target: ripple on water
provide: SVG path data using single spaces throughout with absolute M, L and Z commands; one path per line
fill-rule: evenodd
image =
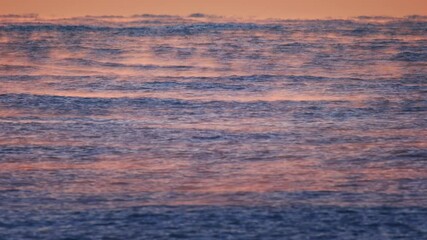
M 421 16 L 403 18 L 365 17 L 343 20 L 241 20 L 195 14 L 189 17 L 142 15 L 128 17 L 112 16 L 65 19 L 45 19 L 34 16 L 0 16 L 0 182 L 0 239 L 86 239 L 116 238 L 172 239 L 177 238 L 210 239 L 305 239 L 309 236 L 318 239 L 426 239 L 427 174 L 426 129 L 426 18 Z

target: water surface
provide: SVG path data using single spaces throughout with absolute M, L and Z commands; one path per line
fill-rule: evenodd
M 207 239 L 420 239 L 427 237 L 427 18 L 418 16 L 404 18 L 368 17 L 338 20 L 248 20 L 211 17 L 197 14 L 192 17 L 141 15 L 130 17 L 107 16 L 64 19 L 43 19 L 32 16 L 2 16 L 0 27 L 0 239 L 167 239 L 182 238 Z

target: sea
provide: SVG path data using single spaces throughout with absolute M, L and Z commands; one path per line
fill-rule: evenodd
M 40 239 L 52 240 L 131 239 L 323 239 L 327 240 L 370 239 L 427 239 L 427 16 L 410 16 L 401 18 L 364 16 L 344 19 L 246 19 L 198 14 L 179 16 L 141 14 L 132 16 L 91 16 L 68 18 L 46 18 L 30 15 L 0 15 L 0 240 Z

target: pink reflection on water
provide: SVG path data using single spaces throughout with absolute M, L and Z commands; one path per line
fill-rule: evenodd
M 175 114 L 175 110 L 162 114 L 147 114 L 152 109 L 111 107 L 101 114 L 86 112 L 82 116 L 48 108 L 27 107 L 23 102 L 19 108 L 0 107 L 0 123 L 15 124 L 19 127 L 43 126 L 47 129 L 51 126 L 66 124 L 78 125 L 88 121 L 98 120 L 120 123 L 125 122 L 133 127 L 187 131 L 208 130 L 220 130 L 235 134 L 251 134 L 277 132 L 282 135 L 313 131 L 305 137 L 314 139 L 328 136 L 336 141 L 330 144 L 306 145 L 292 142 L 282 143 L 283 153 L 291 152 L 306 153 L 308 157 L 279 157 L 265 161 L 261 159 L 246 160 L 230 158 L 225 160 L 220 157 L 214 162 L 171 155 L 163 158 L 147 156 L 138 143 L 121 143 L 101 138 L 69 137 L 67 127 L 57 130 L 35 130 L 30 134 L 17 134 L 1 135 L 0 146 L 29 149 L 26 156 L 13 156 L 14 161 L 0 162 L 0 173 L 11 174 L 17 179 L 30 175 L 37 180 L 21 187 L 60 196 L 69 194 L 94 196 L 98 194 L 132 196 L 154 192 L 161 196 L 177 192 L 185 197 L 169 200 L 159 197 L 148 204 L 232 204 L 237 202 L 220 196 L 237 193 L 314 192 L 338 192 L 399 194 L 403 191 L 400 187 L 400 180 L 426 179 L 427 175 L 423 168 L 406 163 L 401 166 L 388 166 L 390 159 L 364 164 L 351 164 L 345 161 L 366 153 L 401 147 L 408 149 L 423 149 L 427 147 L 427 131 L 418 129 L 370 129 L 362 128 L 378 121 L 377 114 L 365 120 L 362 116 L 337 118 L 331 123 L 334 102 L 345 102 L 344 115 L 356 108 L 370 108 L 371 101 L 382 98 L 393 104 L 401 100 L 398 92 L 383 87 L 384 81 L 392 81 L 414 71 L 422 74 L 423 63 L 412 64 L 389 60 L 400 51 L 395 46 L 377 49 L 374 56 L 368 47 L 375 41 L 390 40 L 389 36 L 380 33 L 357 37 L 335 33 L 321 35 L 317 32 L 295 30 L 301 23 L 285 23 L 285 27 L 294 26 L 294 31 L 282 32 L 232 30 L 216 35 L 204 34 L 188 36 L 116 36 L 112 34 L 107 38 L 100 32 L 71 35 L 57 32 L 35 31 L 23 37 L 18 34 L 0 35 L 0 44 L 18 44 L 23 48 L 14 52 L 8 47 L 0 49 L 5 52 L 0 59 L 3 80 L 0 86 L 0 94 L 26 94 L 30 95 L 104 99 L 133 98 L 175 99 L 196 102 L 229 102 L 248 103 L 280 101 L 326 103 L 325 110 L 315 110 L 326 114 L 325 119 L 317 119 L 301 123 L 291 117 L 300 113 L 298 108 L 287 116 L 285 111 L 276 114 L 248 117 L 224 116 L 235 111 L 243 116 L 247 111 L 226 108 L 207 113 L 205 118 Z M 93 157 L 86 161 L 61 156 L 61 147 L 81 149 L 86 147 L 125 148 L 138 154 Z M 41 20 L 36 24 L 85 24 L 89 26 L 158 26 L 153 23 L 142 23 L 135 19 L 113 17 L 105 21 L 88 17 L 84 19 Z M 38 156 L 37 161 L 30 162 L 32 148 L 54 148 L 62 158 Z M 393 41 L 406 41 L 406 46 L 425 40 L 424 36 L 405 36 L 401 34 L 393 37 Z M 209 88 L 191 89 L 186 83 L 216 83 L 222 87 L 213 90 Z M 261 143 L 255 140 L 237 149 L 242 153 L 257 151 Z M 146 89 L 143 83 L 160 84 L 169 82 L 178 83 L 176 87 Z M 378 142 L 367 141 L 338 143 L 340 139 L 349 136 L 379 140 Z M 173 147 L 184 152 L 190 143 L 178 142 Z M 168 18 L 159 25 L 176 25 L 176 18 Z M 131 90 L 113 90 L 109 87 L 126 85 Z M 240 90 L 229 90 L 224 82 L 234 86 L 245 86 Z M 369 82 L 377 80 L 379 84 L 370 89 Z M 351 91 L 346 91 L 352 84 L 361 87 Z M 278 78 L 270 82 L 265 75 L 273 75 Z M 182 24 L 204 20 L 180 20 Z M 198 198 L 186 197 L 185 194 L 202 195 Z M 13 81 L 14 77 L 23 77 L 26 81 Z M 14 19 L 18 23 L 32 19 Z M 206 142 L 198 150 L 211 146 Z M 34 50 L 46 50 L 39 53 L 34 54 Z M 68 98 L 58 105 L 68 103 Z M 320 157 L 327 152 L 327 159 Z M 224 18 L 217 22 L 228 22 Z M 423 83 L 412 83 L 419 87 Z M 270 144 L 267 139 L 263 144 Z
M 386 167 L 345 169 L 335 170 L 322 167 L 317 160 L 281 160 L 265 162 L 243 162 L 238 165 L 232 163 L 212 164 L 196 164 L 184 160 L 148 159 L 141 160 L 120 159 L 100 160 L 88 163 L 70 163 L 49 161 L 33 163 L 0 163 L 0 172 L 14 172 L 14 176 L 17 177 L 26 172 L 37 174 L 45 172 L 60 176 L 72 172 L 78 174 L 81 178 L 69 181 L 50 179 L 49 194 L 74 194 L 85 195 L 110 194 L 131 194 L 151 193 L 166 194 L 171 192 L 182 194 L 199 194 L 210 196 L 209 198 L 182 199 L 168 200 L 167 205 L 196 204 L 212 204 L 227 205 L 237 203 L 232 200 L 227 200 L 219 196 L 226 194 L 241 193 L 298 192 L 305 191 L 348 191 L 365 193 L 367 192 L 400 193 L 399 184 L 400 179 L 412 180 L 427 178 L 424 170 L 402 167 L 384 168 Z M 346 187 L 349 176 L 358 176 L 358 187 Z M 35 183 L 36 188 L 46 189 L 44 174 L 42 175 L 43 182 Z M 28 188 L 34 189 L 34 185 Z M 142 203 L 131 203 L 137 205 Z

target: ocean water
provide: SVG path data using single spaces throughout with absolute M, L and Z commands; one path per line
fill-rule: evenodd
M 188 17 L 150 15 L 87 17 L 60 19 L 50 19 L 33 16 L 0 16 L 0 239 L 337 239 L 427 239 L 427 17 L 417 16 L 402 18 L 372 17 L 320 20 L 235 19 L 195 14 Z

